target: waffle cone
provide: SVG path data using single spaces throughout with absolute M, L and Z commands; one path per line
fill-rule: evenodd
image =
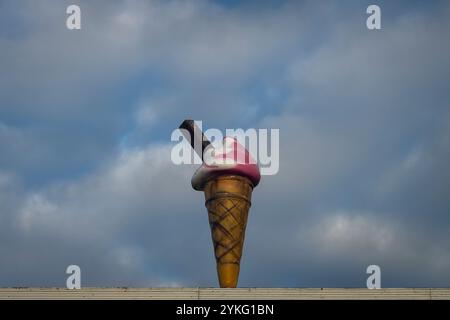
M 235 175 L 224 175 L 214 178 L 208 181 L 204 189 L 205 197 L 212 237 L 216 261 L 220 287 L 225 288 L 233 288 L 237 286 L 246 227 L 248 214 L 251 204 L 251 197 L 253 186 L 250 180 L 244 177 Z

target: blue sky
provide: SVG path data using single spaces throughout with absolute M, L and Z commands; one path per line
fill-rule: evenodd
M 191 189 L 190 180 L 196 166 L 175 166 L 170 162 L 171 133 L 185 117 L 201 120 L 206 128 L 280 128 L 280 173 L 266 177 L 255 190 L 248 226 L 240 279 L 240 286 L 365 287 L 365 268 L 371 264 L 381 265 L 383 286 L 450 286 L 449 194 L 450 113 L 448 84 L 450 80 L 450 5 L 444 1 L 380 1 L 383 29 L 372 32 L 365 27 L 367 1 L 94 1 L 5 1 L 0 2 L 0 286 L 65 286 L 65 267 L 78 263 L 83 273 L 82 286 L 217 286 L 214 259 L 203 195 Z M 77 2 L 82 9 L 82 30 L 70 31 L 65 28 L 66 6 Z

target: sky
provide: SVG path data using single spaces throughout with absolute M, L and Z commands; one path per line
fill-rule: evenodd
M 440 1 L 119 1 L 0 0 L 0 286 L 66 286 L 66 266 L 75 264 L 81 267 L 81 286 L 190 287 L 217 287 L 214 255 L 203 194 L 192 189 L 189 181 L 197 166 L 172 164 L 170 157 L 172 131 L 186 118 L 202 120 L 204 128 L 278 128 L 280 132 L 280 167 L 277 175 L 264 176 L 254 191 L 247 229 L 239 283 L 243 287 L 366 287 L 367 265 L 380 265 L 382 287 L 450 287 L 450 17 L 450 2 Z M 66 8 L 73 3 L 81 7 L 81 30 L 66 29 Z M 367 7 L 372 3 L 381 7 L 381 30 L 366 29 Z

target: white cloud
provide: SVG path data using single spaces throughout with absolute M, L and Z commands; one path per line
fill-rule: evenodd
M 138 109 L 135 116 L 137 125 L 140 128 L 144 128 L 152 125 L 156 120 L 157 116 L 154 109 L 151 105 L 143 105 Z
M 374 213 L 351 213 L 345 212 L 337 212 L 326 214 L 324 219 L 318 221 L 316 225 L 307 235 L 317 249 L 322 250 L 324 254 L 338 255 L 344 253 L 356 252 L 368 254 L 372 251 L 375 250 L 381 253 L 385 253 L 393 248 L 394 245 L 401 240 L 401 231 L 397 230 L 395 225 L 386 223 L 382 220 L 376 219 Z
M 142 248 L 136 247 L 120 247 L 113 250 L 113 256 L 116 262 L 119 266 L 132 272 L 136 269 L 142 268 L 143 260 L 144 255 L 145 257 L 145 252 L 142 251 Z
M 61 214 L 61 210 L 54 204 L 48 201 L 46 198 L 39 194 L 31 194 L 25 202 L 24 206 L 20 213 L 19 223 L 21 228 L 25 231 L 30 232 L 33 227 L 37 225 L 49 223 L 56 224 L 56 227 L 58 227 L 60 223 L 56 222 L 59 220 L 59 214 Z
M 145 148 L 129 149 L 118 153 L 115 159 L 109 163 L 105 163 L 102 169 L 80 179 L 55 183 L 45 188 L 29 192 L 23 190 L 17 195 L 20 200 L 19 205 L 8 211 L 5 203 L 1 204 L 0 216 L 2 223 L 2 230 L 9 230 L 2 236 L 10 238 L 0 246 L 0 254 L 11 256 L 9 263 L 13 263 L 23 255 L 32 258 L 37 251 L 41 252 L 46 265 L 59 266 L 63 260 L 72 263 L 79 263 L 86 274 L 91 274 L 99 268 L 108 268 L 104 275 L 86 280 L 92 284 L 101 285 L 101 278 L 109 284 L 144 283 L 175 285 L 179 283 L 168 279 L 163 281 L 158 271 L 165 265 L 178 264 L 177 255 L 167 258 L 167 249 L 175 252 L 185 245 L 184 240 L 198 235 L 198 229 L 204 229 L 205 236 L 210 231 L 195 223 L 188 232 L 177 236 L 173 233 L 188 227 L 192 221 L 198 221 L 198 207 L 206 215 L 201 194 L 195 193 L 190 187 L 190 176 L 194 168 L 172 165 L 170 158 L 170 145 L 150 145 Z M 18 275 L 24 282 L 33 278 L 33 268 L 24 267 Z M 2 173 L 0 177 L 1 189 L 11 187 L 13 181 L 8 174 Z M 54 284 L 56 277 L 41 280 L 40 285 Z M 24 241 L 28 242 L 26 247 L 16 248 Z M 187 251 L 188 258 L 181 258 L 187 261 L 194 257 Z M 99 253 L 86 260 L 94 251 Z

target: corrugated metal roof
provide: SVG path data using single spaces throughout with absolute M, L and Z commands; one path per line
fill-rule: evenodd
M 243 299 L 254 300 L 275 299 L 273 300 L 334 299 L 348 300 L 361 299 L 418 299 L 423 300 L 450 299 L 450 288 L 397 288 L 375 289 L 371 290 L 362 288 L 241 288 L 231 289 L 209 288 L 86 288 L 71 290 L 63 288 L 0 288 L 0 299 L 131 299 L 172 300 L 180 299 L 185 300 Z

